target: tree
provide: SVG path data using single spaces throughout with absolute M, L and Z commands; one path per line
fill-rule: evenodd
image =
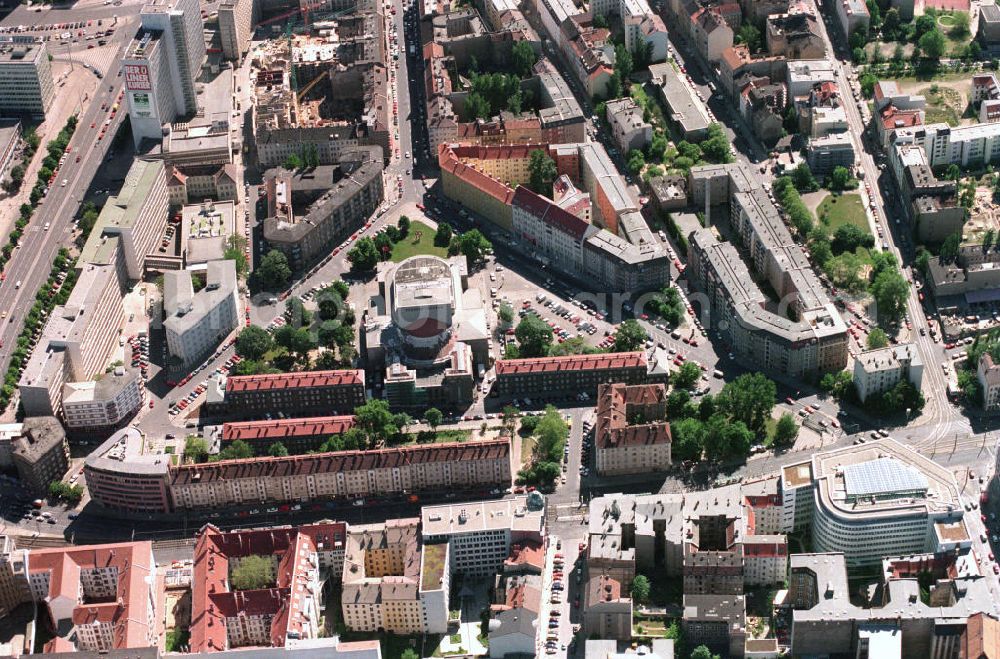
M 762 44 L 761 32 L 753 23 L 745 22 L 740 28 L 736 36 L 737 43 L 741 43 L 747 46 L 751 53 L 756 53 L 761 50 Z
M 254 452 L 252 447 L 246 442 L 242 440 L 235 440 L 228 446 L 221 450 L 219 454 L 215 456 L 217 460 L 225 460 L 246 459 L 254 457 Z
M 516 43 L 512 50 L 512 54 L 513 68 L 522 78 L 526 78 L 530 76 L 532 68 L 537 61 L 538 57 L 528 41 L 522 40 Z
M 944 178 L 956 181 L 957 183 L 961 178 L 961 171 L 960 167 L 956 164 L 952 163 L 946 169 L 944 174 Z
M 398 230 L 401 238 L 405 238 L 408 234 L 410 228 L 411 222 L 407 215 L 401 215 L 398 220 L 397 225 Z
M 634 43 L 633 54 L 634 62 L 636 70 L 642 70 L 648 67 L 652 60 L 653 46 L 651 42 L 644 39 L 639 39 Z
M 301 157 L 297 154 L 290 154 L 285 160 L 283 164 L 284 168 L 290 170 L 297 170 L 302 168 L 304 163 Z
M 622 79 L 617 69 L 609 78 L 606 88 L 607 92 L 607 98 L 610 100 L 620 98 L 623 93 Z
M 721 125 L 717 123 L 712 123 L 709 127 L 707 132 L 708 138 L 702 142 L 700 148 L 705 158 L 711 162 L 720 164 L 729 163 L 734 161 L 729 141 Z
M 592 26 L 596 29 L 606 29 L 609 27 L 607 19 L 604 14 L 597 14 L 593 16 L 592 22 Z
M 933 29 L 919 38 L 918 44 L 920 49 L 924 56 L 932 60 L 938 60 L 944 55 L 947 43 L 946 39 L 942 32 L 937 29 Z
M 247 241 L 245 237 L 237 234 L 232 234 L 227 241 L 227 246 L 223 253 L 223 258 L 234 262 L 238 277 L 245 277 L 249 267 L 246 248 L 247 246 Z
M 952 263 L 957 259 L 961 242 L 961 233 L 955 233 L 948 236 L 942 243 L 939 253 L 940 263 Z
M 872 329 L 867 338 L 866 344 L 868 349 L 876 349 L 886 347 L 889 343 L 888 335 L 880 328 L 877 327 Z
M 512 306 L 508 302 L 503 302 L 499 305 L 497 314 L 500 322 L 503 326 L 508 326 L 513 322 L 514 314 Z
M 950 36 L 957 38 L 966 36 L 969 32 L 970 22 L 970 18 L 968 13 L 963 11 L 959 11 L 950 14 L 952 25 L 949 31 Z
M 565 444 L 569 434 L 569 429 L 559 410 L 552 405 L 548 405 L 545 410 L 536 427 L 534 433 L 537 439 L 535 451 L 540 460 L 545 461 L 557 462 L 561 460 L 563 455 Z
M 434 431 L 441 422 L 443 419 L 443 413 L 438 409 L 434 407 L 431 407 L 424 412 L 423 419 Z
M 277 250 L 270 250 L 265 256 L 254 272 L 255 277 L 262 288 L 273 292 L 285 288 L 291 277 L 292 272 L 285 255 Z
M 674 387 L 682 389 L 692 389 L 697 383 L 701 374 L 700 368 L 694 363 L 690 361 L 682 363 L 677 372 L 671 377 L 671 381 Z
M 874 237 L 868 232 L 852 224 L 842 224 L 836 230 L 831 244 L 831 248 L 834 254 L 840 254 L 846 252 L 855 253 L 858 247 L 871 248 L 874 246 Z
M 208 455 L 208 446 L 206 441 L 200 437 L 193 435 L 186 438 L 183 454 L 193 462 L 198 463 L 204 462 Z
M 243 359 L 258 360 L 262 359 L 267 352 L 272 348 L 273 343 L 270 334 L 265 330 L 255 325 L 250 325 L 240 332 L 236 339 L 235 350 L 236 354 Z
M 820 388 L 829 393 L 835 398 L 839 400 L 844 398 L 853 386 L 853 381 L 852 374 L 847 371 L 841 371 L 834 373 L 826 373 L 820 381 Z
M 348 261 L 350 261 L 352 269 L 359 271 L 369 271 L 374 269 L 379 260 L 379 253 L 372 238 L 366 236 L 358 239 L 354 246 L 347 254 Z
M 297 327 L 309 326 L 312 322 L 312 312 L 306 309 L 303 302 L 298 297 L 290 297 L 286 302 L 284 316 L 290 326 Z
M 878 78 L 873 74 L 869 72 L 865 72 L 859 79 L 859 83 L 862 94 L 865 98 L 871 98 L 874 93 L 874 87 L 878 82 Z
M 515 336 L 518 342 L 521 357 L 537 357 L 546 356 L 553 339 L 553 333 L 551 327 L 534 314 L 526 314 L 515 329 Z
M 627 319 L 620 324 L 614 336 L 614 352 L 631 352 L 642 349 L 647 339 L 647 336 L 645 331 L 637 321 L 633 319 Z
M 439 223 L 435 234 L 434 241 L 435 246 L 442 247 L 446 247 L 451 241 L 453 233 L 451 225 L 446 222 Z
M 289 455 L 288 450 L 283 443 L 279 442 L 274 442 L 269 446 L 268 451 L 268 455 L 274 457 L 284 457 Z
M 896 35 L 901 23 L 900 14 L 897 8 L 893 7 L 887 10 L 883 18 L 882 31 L 886 41 L 892 41 Z
M 794 186 L 800 192 L 812 192 L 819 189 L 819 185 L 808 164 L 803 162 L 793 170 L 791 174 Z
M 634 601 L 640 603 L 644 603 L 648 600 L 650 593 L 650 582 L 646 576 L 639 574 L 634 577 L 631 587 L 631 596 Z
M 411 648 L 406 648 L 401 655 L 400 659 L 420 659 L 418 654 Z
M 704 645 L 700 645 L 691 652 L 690 659 L 719 659 L 719 655 L 714 654 Z
M 477 229 L 473 229 L 464 233 L 460 239 L 460 245 L 461 253 L 465 255 L 470 265 L 481 261 L 486 253 L 489 253 L 492 249 L 492 243 Z
M 795 421 L 794 417 L 788 413 L 784 413 L 779 419 L 775 427 L 774 436 L 774 443 L 778 445 L 785 445 L 792 444 L 798 435 L 799 427 Z
M 528 166 L 529 174 L 529 187 L 538 194 L 550 197 L 552 196 L 552 183 L 558 175 L 558 172 L 555 161 L 549 156 L 547 152 L 541 149 L 536 149 L 531 152 Z
M 716 401 L 720 410 L 736 421 L 741 421 L 750 429 L 757 432 L 762 431 L 765 421 L 769 418 L 775 403 L 776 389 L 775 383 L 760 373 L 750 373 L 742 375 L 736 379 L 727 383 L 717 397 Z
M 673 458 L 680 461 L 690 461 L 700 459 L 704 446 L 704 430 L 701 422 L 691 418 L 685 418 L 671 423 L 672 445 L 671 449 Z
M 893 51 L 892 62 L 897 65 L 901 64 L 903 62 L 905 55 L 905 51 L 903 45 L 899 43 L 897 43 Z
M 397 434 L 399 430 L 393 423 L 394 418 L 386 401 L 379 399 L 373 399 L 355 408 L 354 412 L 356 421 L 356 427 L 364 434 L 368 448 L 374 448 L 383 443 L 390 437 Z
M 250 554 L 241 559 L 235 567 L 229 571 L 229 585 L 232 590 L 258 590 L 270 587 L 275 583 L 275 562 L 272 557 L 255 554 Z
M 877 305 L 877 316 L 880 324 L 885 322 L 892 323 L 900 319 L 905 309 L 905 304 L 909 291 L 909 284 L 896 268 L 885 270 L 876 275 L 870 287 L 870 292 L 874 298 Z
M 629 171 L 634 175 L 638 175 L 645 166 L 645 158 L 642 152 L 636 149 L 634 149 L 628 152 L 627 166 Z
M 836 166 L 831 174 L 829 182 L 829 189 L 833 191 L 842 191 L 857 188 L 857 180 L 852 177 L 850 172 L 846 167 L 840 166 Z
M 623 43 L 619 43 L 615 45 L 615 72 L 619 74 L 620 78 L 625 81 L 634 72 L 634 62 L 631 54 Z

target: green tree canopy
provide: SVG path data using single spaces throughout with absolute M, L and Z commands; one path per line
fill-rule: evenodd
M 639 574 L 634 577 L 631 587 L 631 596 L 634 601 L 638 603 L 644 603 L 648 601 L 651 589 L 649 579 L 643 575 Z
M 492 250 L 492 243 L 477 229 L 473 229 L 464 233 L 461 237 L 461 252 L 468 260 L 470 265 L 482 260 L 486 254 Z
M 354 246 L 347 254 L 347 258 L 351 265 L 352 269 L 359 271 L 369 271 L 375 268 L 379 260 L 379 252 L 372 238 L 366 236 L 358 239 Z
M 535 314 L 526 314 L 515 329 L 515 336 L 519 345 L 519 349 L 521 357 L 535 357 L 546 356 L 553 339 L 553 333 L 551 328 Z
M 524 79 L 530 76 L 532 68 L 537 61 L 538 57 L 528 41 L 522 40 L 516 43 L 512 49 L 512 57 L 514 70 Z
M 274 457 L 284 457 L 289 455 L 288 450 L 283 443 L 279 442 L 274 442 L 269 446 L 268 451 L 268 455 Z
M 443 413 L 435 407 L 431 407 L 424 412 L 423 419 L 433 430 L 443 421 Z
M 727 383 L 717 397 L 716 401 L 720 410 L 727 414 L 735 421 L 741 421 L 750 429 L 758 432 L 763 429 L 765 421 L 769 418 L 775 404 L 776 388 L 775 383 L 760 373 L 751 373 L 742 375 L 736 379 Z
M 690 390 L 696 385 L 701 375 L 701 369 L 694 363 L 686 360 L 670 378 L 672 385 L 677 388 Z
M 232 590 L 257 590 L 267 588 L 275 584 L 275 561 L 269 556 L 251 554 L 241 559 L 237 565 L 229 571 L 229 585 Z
M 774 436 L 774 443 L 780 445 L 789 445 L 793 443 L 799 432 L 799 428 L 793 416 L 788 413 L 784 413 L 779 419 L 775 427 Z
M 256 360 L 260 360 L 273 346 L 271 335 L 267 331 L 260 327 L 255 325 L 250 325 L 241 331 L 237 337 L 235 348 L 235 353 L 243 359 Z
M 271 250 L 265 256 L 254 272 L 258 282 L 263 289 L 271 291 L 278 291 L 286 287 L 292 273 L 286 257 L 281 251 Z
M 549 156 L 547 152 L 541 149 L 536 149 L 531 151 L 528 165 L 529 175 L 529 187 L 538 194 L 549 197 L 552 197 L 552 183 L 557 178 L 558 173 L 555 161 Z
M 631 352 L 642 349 L 647 339 L 646 331 L 642 327 L 635 319 L 625 319 L 619 326 L 614 336 L 614 352 Z
M 877 328 L 872 329 L 868 335 L 866 342 L 868 349 L 873 349 L 882 348 L 888 346 L 889 342 L 888 336 L 886 334 L 881 328 L 875 327 Z

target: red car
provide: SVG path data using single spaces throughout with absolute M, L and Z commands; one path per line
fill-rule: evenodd
M 152 398 L 149 402 L 149 408 L 154 408 L 154 401 Z

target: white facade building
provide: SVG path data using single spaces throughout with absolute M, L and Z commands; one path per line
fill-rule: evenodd
M 174 271 L 165 273 L 164 290 L 164 309 L 166 314 L 165 327 L 169 354 L 179 359 L 185 364 L 189 364 L 216 346 L 220 340 L 234 330 L 239 324 L 236 268 L 233 260 L 208 262 L 205 289 L 194 294 L 191 271 Z
M 421 526 L 424 545 L 448 541 L 451 570 L 467 576 L 491 576 L 497 573 L 510 553 L 512 539 L 528 539 L 542 542 L 545 534 L 545 505 L 541 495 L 534 493 L 507 500 L 495 500 L 422 507 Z
M 919 391 L 922 379 L 923 366 L 916 344 L 902 344 L 866 351 L 856 356 L 854 363 L 853 379 L 859 398 L 863 403 L 869 396 L 880 394 L 890 389 L 903 379 L 907 380 Z

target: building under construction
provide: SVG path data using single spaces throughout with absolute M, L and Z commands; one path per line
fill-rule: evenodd
M 267 166 L 281 165 L 290 156 L 316 152 L 321 164 L 336 164 L 343 152 L 359 145 L 378 145 L 386 156 L 390 153 L 388 79 L 383 16 L 374 2 L 369 1 L 347 9 L 327 8 L 322 12 L 313 12 L 309 25 L 296 32 L 289 23 L 284 37 L 270 41 L 255 52 L 253 62 L 256 106 L 254 116 L 254 129 L 260 165 Z

